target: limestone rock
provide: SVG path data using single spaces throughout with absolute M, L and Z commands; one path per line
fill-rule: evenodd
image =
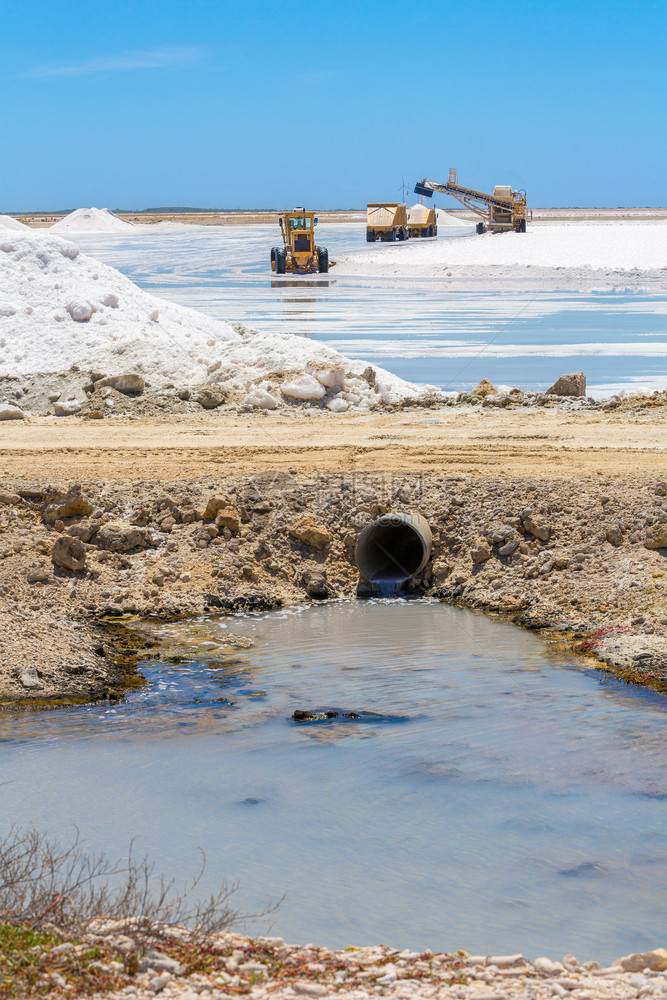
M 479 537 L 473 544 L 471 551 L 471 557 L 474 564 L 477 565 L 486 561 L 491 557 L 492 552 L 486 539 Z
M 10 492 L 0 491 L 0 505 L 15 506 L 21 504 L 22 500 L 21 496 Z
M 487 396 L 499 393 L 497 389 L 488 379 L 484 378 L 471 390 L 470 395 L 477 399 L 485 399 Z
M 510 539 L 498 547 L 498 554 L 503 557 L 509 557 L 514 553 L 519 546 L 519 541 L 516 539 Z
M 49 583 L 52 578 L 52 574 L 46 567 L 42 566 L 40 567 L 36 567 L 28 571 L 26 578 L 28 583 L 32 584 L 35 583 Z
M 74 571 L 78 571 L 84 568 L 86 560 L 86 554 L 83 543 L 79 539 L 67 534 L 61 534 L 55 541 L 52 551 L 52 559 L 55 565 L 68 570 Z
M 494 545 L 502 545 L 516 535 L 515 528 L 511 525 L 503 525 L 495 529 L 491 533 L 491 540 Z
M 16 405 L 9 403 L 0 403 L 0 420 L 24 419 L 26 414 Z
M 217 494 L 212 496 L 208 499 L 207 503 L 201 514 L 203 520 L 214 520 L 221 509 L 231 508 L 231 503 L 228 497 L 224 495 Z
M 58 416 L 69 416 L 77 413 L 82 409 L 82 404 L 76 400 L 72 399 L 61 402 L 56 400 L 53 404 L 54 413 Z
M 208 410 L 217 408 L 223 404 L 228 398 L 228 391 L 223 385 L 214 385 L 201 387 L 196 394 L 195 398 L 201 407 Z
M 218 528 L 226 528 L 233 534 L 239 534 L 241 527 L 240 517 L 238 513 L 233 507 L 219 509 L 215 517 L 215 523 Z
M 526 967 L 526 961 L 524 957 L 520 952 L 515 954 L 495 956 L 497 955 L 488 956 L 486 960 L 487 966 L 495 965 L 499 968 L 505 969 L 519 966 Z
M 482 405 L 486 407 L 496 407 L 503 408 L 509 406 L 513 400 L 509 394 L 503 393 L 499 393 L 495 395 L 490 394 L 482 400 Z
M 432 578 L 434 586 L 441 586 L 447 579 L 450 575 L 454 567 L 453 563 L 442 561 L 440 561 L 433 564 L 432 571 Z
M 84 518 L 80 521 L 72 525 L 66 529 L 66 533 L 71 536 L 79 539 L 83 542 L 89 542 L 98 530 L 100 525 L 99 521 Z
M 42 514 L 43 519 L 46 523 L 53 524 L 57 521 L 73 517 L 83 517 L 92 513 L 93 508 L 86 498 L 81 494 L 80 487 L 73 486 L 68 492 L 53 500 L 44 507 Z
M 100 548 L 114 552 L 127 552 L 137 548 L 145 548 L 149 543 L 146 530 L 124 521 L 111 521 L 106 524 L 102 525 L 97 533 L 95 541 Z
M 605 537 L 607 542 L 616 547 L 621 546 L 623 539 L 623 535 L 621 529 L 615 525 L 608 525 L 605 530 Z
M 139 394 L 143 392 L 145 388 L 145 382 L 143 376 L 133 373 L 113 375 L 103 379 L 96 383 L 95 389 L 108 386 L 121 393 L 129 395 Z
M 659 948 L 652 951 L 644 953 L 635 953 L 616 960 L 612 965 L 619 966 L 626 972 L 641 972 L 646 968 L 656 971 L 663 971 L 667 970 L 667 950 Z
M 644 542 L 644 546 L 648 549 L 654 550 L 667 548 L 667 522 L 659 522 L 647 528 Z
M 325 986 L 318 983 L 307 981 L 294 981 L 291 986 L 296 994 L 307 997 L 319 998 L 327 996 L 330 990 Z
M 533 964 L 537 972 L 544 976 L 551 977 L 559 976 L 564 970 L 564 966 L 560 963 L 552 960 L 546 957 L 540 957 L 535 960 Z
M 582 372 L 577 372 L 560 376 L 556 383 L 545 391 L 547 395 L 555 395 L 565 397 L 584 397 L 586 394 L 586 375 Z
M 318 550 L 323 548 L 331 542 L 332 536 L 324 526 L 316 524 L 311 518 L 303 518 L 291 525 L 288 529 L 289 534 L 294 538 Z
M 281 392 L 286 398 L 297 401 L 315 402 L 321 400 L 325 394 L 325 387 L 315 378 L 308 373 L 284 382 L 281 387 Z
M 32 667 L 28 667 L 23 669 L 19 676 L 19 680 L 22 686 L 28 690 L 37 690 L 42 688 L 43 686 L 39 678 L 36 668 Z
M 532 535 L 539 540 L 544 542 L 548 541 L 551 535 L 551 527 L 543 522 L 537 521 L 531 517 L 528 517 L 523 520 L 523 526 L 526 532 Z
M 149 970 L 158 973 L 166 972 L 176 975 L 181 975 L 184 971 L 184 967 L 176 960 L 162 953 L 154 952 L 150 952 L 141 962 L 139 966 L 140 971 L 144 972 Z

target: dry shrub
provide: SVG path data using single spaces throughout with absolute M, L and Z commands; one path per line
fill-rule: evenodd
M 87 852 L 76 828 L 69 843 L 63 844 L 32 827 L 24 828 L 13 826 L 0 842 L 0 923 L 29 925 L 34 928 L 48 928 L 67 935 L 84 933 L 94 919 L 123 920 L 123 934 L 148 934 L 152 937 L 159 936 L 161 928 L 177 925 L 202 935 L 217 933 L 228 928 L 239 919 L 239 913 L 230 906 L 230 900 L 239 885 L 223 882 L 217 891 L 201 899 L 196 892 L 205 872 L 206 858 L 201 851 L 201 864 L 196 874 L 181 883 L 156 873 L 154 864 L 146 856 L 136 857 L 131 842 L 126 859 L 112 861 L 103 853 Z

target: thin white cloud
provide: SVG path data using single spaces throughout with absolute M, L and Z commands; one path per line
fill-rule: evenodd
M 24 77 L 69 77 L 141 69 L 158 69 L 195 61 L 205 55 L 205 50 L 199 47 L 180 47 L 146 51 L 130 51 L 112 56 L 89 59 L 82 62 L 64 66 L 38 67 L 21 75 Z

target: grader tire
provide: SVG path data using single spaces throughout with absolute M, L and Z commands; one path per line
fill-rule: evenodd
M 286 261 L 286 252 L 284 248 L 275 248 L 275 270 L 276 274 L 284 275 L 286 272 L 287 259 Z
M 329 257 L 327 248 L 321 247 L 317 247 L 318 257 L 318 273 L 328 273 L 329 269 Z

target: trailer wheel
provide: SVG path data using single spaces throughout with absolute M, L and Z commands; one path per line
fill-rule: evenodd
M 375 242 L 375 232 L 371 230 L 367 230 L 366 235 L 366 241 L 370 243 L 371 242 Z
M 484 223 L 481 222 L 476 224 L 476 232 L 479 236 L 485 232 L 485 227 Z
M 395 230 L 388 230 L 386 234 L 386 241 L 389 242 L 394 242 L 396 238 L 396 234 Z
M 437 225 L 433 227 L 433 234 L 436 238 L 438 234 L 438 230 Z
M 526 224 L 526 220 L 525 218 L 520 220 L 519 229 L 518 231 L 521 233 L 526 233 L 527 228 Z
M 286 252 L 284 248 L 275 248 L 275 270 L 277 274 L 285 275 L 286 271 Z
M 318 273 L 328 273 L 329 267 L 329 257 L 327 248 L 321 247 L 317 247 L 318 259 Z

